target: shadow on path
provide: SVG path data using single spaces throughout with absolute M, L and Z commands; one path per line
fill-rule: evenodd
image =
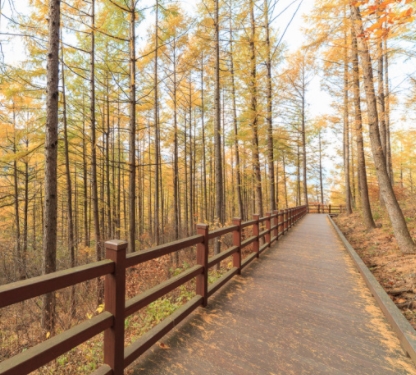
M 136 375 L 185 374 L 207 375 L 304 374 L 358 374 L 416 374 L 413 364 L 401 349 L 399 341 L 389 326 L 328 220 L 326 215 L 308 214 L 292 230 L 262 256 L 211 298 L 207 308 L 200 308 L 163 339 L 163 343 L 170 349 L 163 349 L 156 345 L 130 367 L 127 373 Z

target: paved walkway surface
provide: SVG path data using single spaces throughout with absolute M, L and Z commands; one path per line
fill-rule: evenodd
M 405 356 L 395 335 L 389 326 L 361 277 L 354 267 L 350 258 L 325 215 L 310 214 L 305 217 L 258 260 L 243 271 L 243 275 L 236 277 L 214 296 L 206 309 L 200 308 L 163 340 L 164 349 L 156 345 L 128 371 L 134 375 L 187 374 L 206 375 L 305 374 L 376 374 L 416 374 L 416 370 L 409 358 Z

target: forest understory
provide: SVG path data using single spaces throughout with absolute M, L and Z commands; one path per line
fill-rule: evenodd
M 358 254 L 399 309 L 416 330 L 416 254 L 402 254 L 393 233 L 392 227 L 387 214 L 377 201 L 372 206 L 373 216 L 378 228 L 367 230 L 360 212 L 356 211 L 351 215 L 343 214 L 334 219 L 336 223 Z M 396 192 L 412 238 L 416 238 L 416 204 L 415 195 Z
M 0 319 L 2 323 L 0 333 L 0 362 L 18 354 L 52 337 L 49 332 L 45 334 L 41 324 L 42 306 L 42 297 L 38 297 L 8 307 L 0 310 Z M 178 252 L 178 259 L 172 253 L 128 269 L 126 275 L 126 300 L 146 291 L 168 279 L 173 277 L 196 265 L 196 250 L 194 246 Z M 130 345 L 140 337 L 166 318 L 195 296 L 195 278 L 125 319 L 125 346 Z M 97 303 L 97 279 L 89 281 L 76 285 L 74 290 L 76 309 L 71 314 L 71 288 L 66 288 L 56 292 L 56 321 L 55 336 L 99 314 L 104 310 L 104 306 Z M 90 374 L 103 363 L 103 332 L 30 374 L 35 375 L 74 375 Z M 230 256 L 221 262 L 218 270 L 213 268 L 209 271 L 208 280 L 209 284 L 213 283 L 232 267 L 232 260 Z M 232 245 L 232 233 L 222 236 L 221 246 L 224 250 Z M 250 245 L 242 250 L 243 259 L 254 251 Z M 249 238 L 252 234 L 251 228 L 244 228 L 242 238 Z M 88 255 L 83 250 L 76 254 L 80 261 L 84 261 Z M 158 342 L 160 348 L 167 350 L 171 349 L 162 340 Z M 210 256 L 213 255 L 213 239 L 210 248 Z M 129 374 L 129 367 L 125 372 Z M 104 277 L 99 281 L 103 283 Z

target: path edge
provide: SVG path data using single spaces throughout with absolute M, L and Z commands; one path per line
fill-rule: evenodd
M 409 322 L 403 315 L 365 264 L 345 237 L 336 224 L 329 215 L 327 215 L 337 234 L 340 239 L 349 253 L 356 267 L 364 279 L 371 292 L 392 328 L 398 337 L 402 348 L 415 364 L 416 366 L 416 332 Z

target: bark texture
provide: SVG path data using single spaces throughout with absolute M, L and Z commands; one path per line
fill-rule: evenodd
M 58 113 L 59 93 L 58 89 L 59 77 L 59 56 L 60 34 L 60 0 L 51 0 L 49 3 L 49 30 L 47 60 L 47 86 L 46 105 L 47 111 L 46 115 L 45 166 L 45 187 L 44 210 L 43 245 L 43 273 L 46 274 L 56 271 L 57 228 L 57 170 L 58 148 Z M 42 318 L 43 327 L 46 331 L 53 332 L 55 324 L 55 298 L 54 293 L 49 293 L 44 296 L 43 303 L 43 314 Z
M 377 104 L 374 86 L 373 71 L 370 56 L 366 39 L 363 37 L 364 33 L 360 11 L 358 6 L 351 5 L 351 10 L 354 30 L 357 36 L 358 51 L 361 58 L 361 65 L 363 70 L 364 82 L 366 94 L 371 147 L 377 176 L 382 197 L 391 222 L 396 239 L 400 248 L 403 253 L 414 253 L 416 249 L 406 224 L 404 217 L 393 190 L 388 173 L 379 132 L 378 123 L 378 119 Z
M 223 179 L 222 166 L 221 143 L 221 124 L 220 93 L 220 63 L 219 20 L 219 0 L 215 0 L 215 12 L 214 16 L 215 32 L 214 40 L 215 48 L 215 71 L 214 73 L 215 77 L 214 100 L 214 131 L 215 175 L 215 192 L 216 196 L 215 203 L 215 213 L 216 219 L 220 225 L 224 225 L 223 208 L 224 203 L 223 196 Z M 217 238 L 214 245 L 214 254 L 218 254 L 220 251 L 220 242 Z
M 363 135 L 360 92 L 359 71 L 359 66 L 356 35 L 353 29 L 352 31 L 352 52 L 353 74 L 353 92 L 355 116 L 355 130 L 357 150 L 357 155 L 358 173 L 360 193 L 362 211 L 363 215 L 364 221 L 368 229 L 375 228 L 375 223 L 373 219 L 368 192 L 368 188 L 365 159 Z

